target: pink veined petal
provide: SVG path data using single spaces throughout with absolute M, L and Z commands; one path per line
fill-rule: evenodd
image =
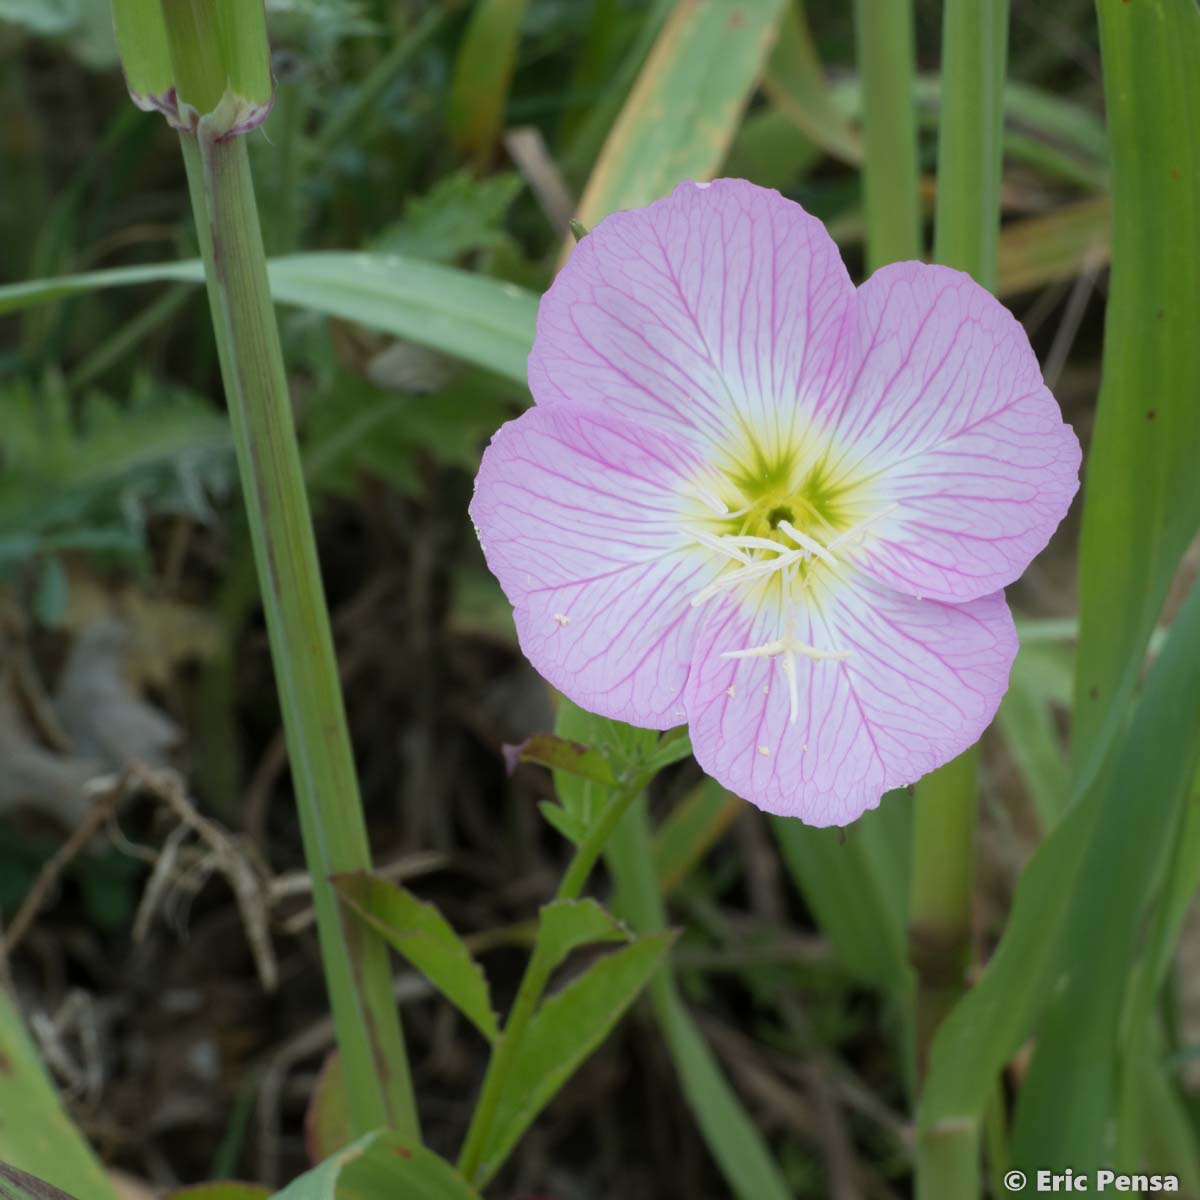
M 696 464 L 688 453 L 647 429 L 593 410 L 557 405 L 531 409 L 499 430 L 484 455 L 470 511 L 489 566 L 511 602 L 522 651 L 537 670 L 559 690 L 590 711 L 645 727 L 666 728 L 683 723 L 682 693 L 690 665 L 699 611 L 689 601 L 722 566 L 690 546 L 680 527 L 678 493 Z
M 972 745 L 990 722 L 1004 693 L 1018 641 L 1002 592 L 957 605 L 913 599 L 859 574 L 820 610 L 796 615 L 795 637 L 819 648 L 851 651 L 852 658 L 838 662 L 797 658 L 798 716 L 792 724 L 788 682 L 781 657 L 725 659 L 722 652 L 760 646 L 781 636 L 785 624 L 775 605 L 750 613 L 731 602 L 714 611 L 699 637 L 685 700 L 695 756 L 703 769 L 732 791 L 770 813 L 798 817 L 810 825 L 845 825 L 876 805 L 885 791 L 912 783 Z
M 897 263 L 877 271 L 858 291 L 857 361 L 834 425 L 847 477 L 870 475 L 881 506 L 894 502 L 898 507 L 874 527 L 870 551 L 859 564 L 878 579 L 910 594 L 949 601 L 967 600 L 992 593 L 1015 580 L 1043 548 L 1066 513 L 1079 484 L 1080 444 L 1046 386 L 1024 329 L 996 299 L 962 272 L 918 263 Z
M 540 305 L 536 338 L 529 362 L 529 383 L 537 404 L 572 403 L 613 412 L 701 445 L 721 442 L 746 420 L 759 432 L 788 426 L 832 400 L 844 371 L 855 292 L 836 247 L 819 221 L 776 192 L 738 180 L 718 180 L 708 185 L 680 184 L 670 196 L 641 209 L 615 213 L 601 222 L 578 246 Z

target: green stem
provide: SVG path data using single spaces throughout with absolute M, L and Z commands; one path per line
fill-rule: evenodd
M 914 814 L 912 880 L 910 895 L 908 935 L 909 955 L 917 980 L 917 1074 L 923 1079 L 932 1041 L 944 1017 L 963 992 L 971 950 L 971 904 L 973 889 L 976 813 L 977 753 L 974 747 L 925 778 L 918 787 Z
M 939 134 L 935 240 L 935 261 L 967 272 L 981 284 L 994 291 L 996 277 L 1002 159 L 1004 77 L 1007 57 L 1008 0 L 946 0 L 944 11 L 942 87 L 943 101 Z
M 1008 0 L 946 0 L 944 7 L 941 123 L 938 152 L 938 186 L 935 217 L 935 258 L 939 263 L 968 272 L 980 285 L 995 289 L 1002 166 L 1003 101 L 1007 48 Z M 971 954 L 971 925 L 977 797 L 977 748 L 973 748 L 921 781 L 916 790 L 909 938 L 910 954 L 917 976 L 917 1062 L 922 1079 L 932 1044 L 943 1020 L 964 991 Z M 979 1128 L 973 1120 L 923 1128 L 918 1138 L 917 1189 L 920 1200 L 969 1200 L 980 1195 Z
M 913 13 L 911 0 L 855 0 L 856 41 L 862 93 L 864 150 L 863 183 L 865 198 L 867 265 L 870 272 L 890 262 L 918 259 L 922 256 L 921 218 L 914 85 Z
M 490 1178 L 489 1166 L 482 1161 L 501 1098 L 516 1060 L 522 1038 L 549 982 L 552 966 L 535 949 L 528 963 L 502 1035 L 489 1062 L 478 1103 L 474 1111 L 458 1164 L 459 1171 L 477 1186 L 483 1186 Z M 615 788 L 600 818 L 577 849 L 555 895 L 554 900 L 574 900 L 580 895 L 595 865 L 630 806 L 642 793 L 648 781 L 643 775 Z
M 386 1125 L 415 1140 L 420 1136 L 385 944 L 358 922 L 344 927 L 330 875 L 371 869 L 371 862 L 273 305 L 245 141 L 241 136 L 217 142 L 186 133 L 181 139 L 206 274 L 214 326 L 271 645 L 317 919 L 321 951 L 339 1047 L 347 1077 L 351 1124 L 357 1135 Z

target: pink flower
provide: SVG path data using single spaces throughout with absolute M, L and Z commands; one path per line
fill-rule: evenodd
M 1002 591 L 1047 543 L 1077 490 L 1080 447 L 1044 383 L 1025 333 L 1004 307 L 963 273 L 913 262 L 888 265 L 856 290 L 822 224 L 778 194 L 737 179 L 689 184 L 644 209 L 613 214 L 581 242 L 541 304 L 528 378 L 537 405 L 499 431 L 483 458 L 471 511 L 488 563 L 512 604 L 522 649 L 548 681 L 586 709 L 657 730 L 687 723 L 698 763 L 722 784 L 764 809 L 819 825 L 844 824 L 977 741 L 1004 694 L 1018 639 Z

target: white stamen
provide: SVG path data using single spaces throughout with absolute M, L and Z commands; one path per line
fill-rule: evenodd
M 561 627 L 569 626 L 570 620 L 568 615 L 561 613 L 553 614 L 553 619 Z
M 778 527 L 800 546 L 833 566 L 838 566 L 837 559 L 823 546 L 808 535 L 799 530 L 789 521 L 785 519 L 780 521 Z
M 751 560 L 750 556 L 741 549 L 728 537 L 718 536 L 703 530 L 694 529 L 689 531 L 690 535 L 702 544 L 715 551 L 735 559 L 745 564 L 749 564 Z
M 736 690 L 734 685 L 730 685 L 726 690 L 726 694 L 730 699 L 735 698 L 736 694 Z
M 852 652 L 843 650 L 824 650 L 799 641 L 790 634 L 757 647 L 723 652 L 720 657 L 728 659 L 745 659 L 783 655 L 781 669 L 788 683 L 790 707 L 789 724 L 795 724 L 799 714 L 798 673 L 796 667 L 796 656 L 800 655 L 817 661 L 843 661 L 852 657 Z M 764 688 L 765 695 L 769 688 Z

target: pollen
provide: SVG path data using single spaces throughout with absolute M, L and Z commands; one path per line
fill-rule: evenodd
M 735 698 L 736 694 L 736 689 L 734 685 L 730 685 L 726 690 L 725 694 L 730 698 Z
M 553 616 L 553 620 L 561 627 L 565 627 L 570 624 L 570 618 L 568 615 L 561 613 L 555 613 Z
M 770 751 L 768 747 L 760 744 L 757 748 L 758 753 L 766 758 L 770 755 Z

